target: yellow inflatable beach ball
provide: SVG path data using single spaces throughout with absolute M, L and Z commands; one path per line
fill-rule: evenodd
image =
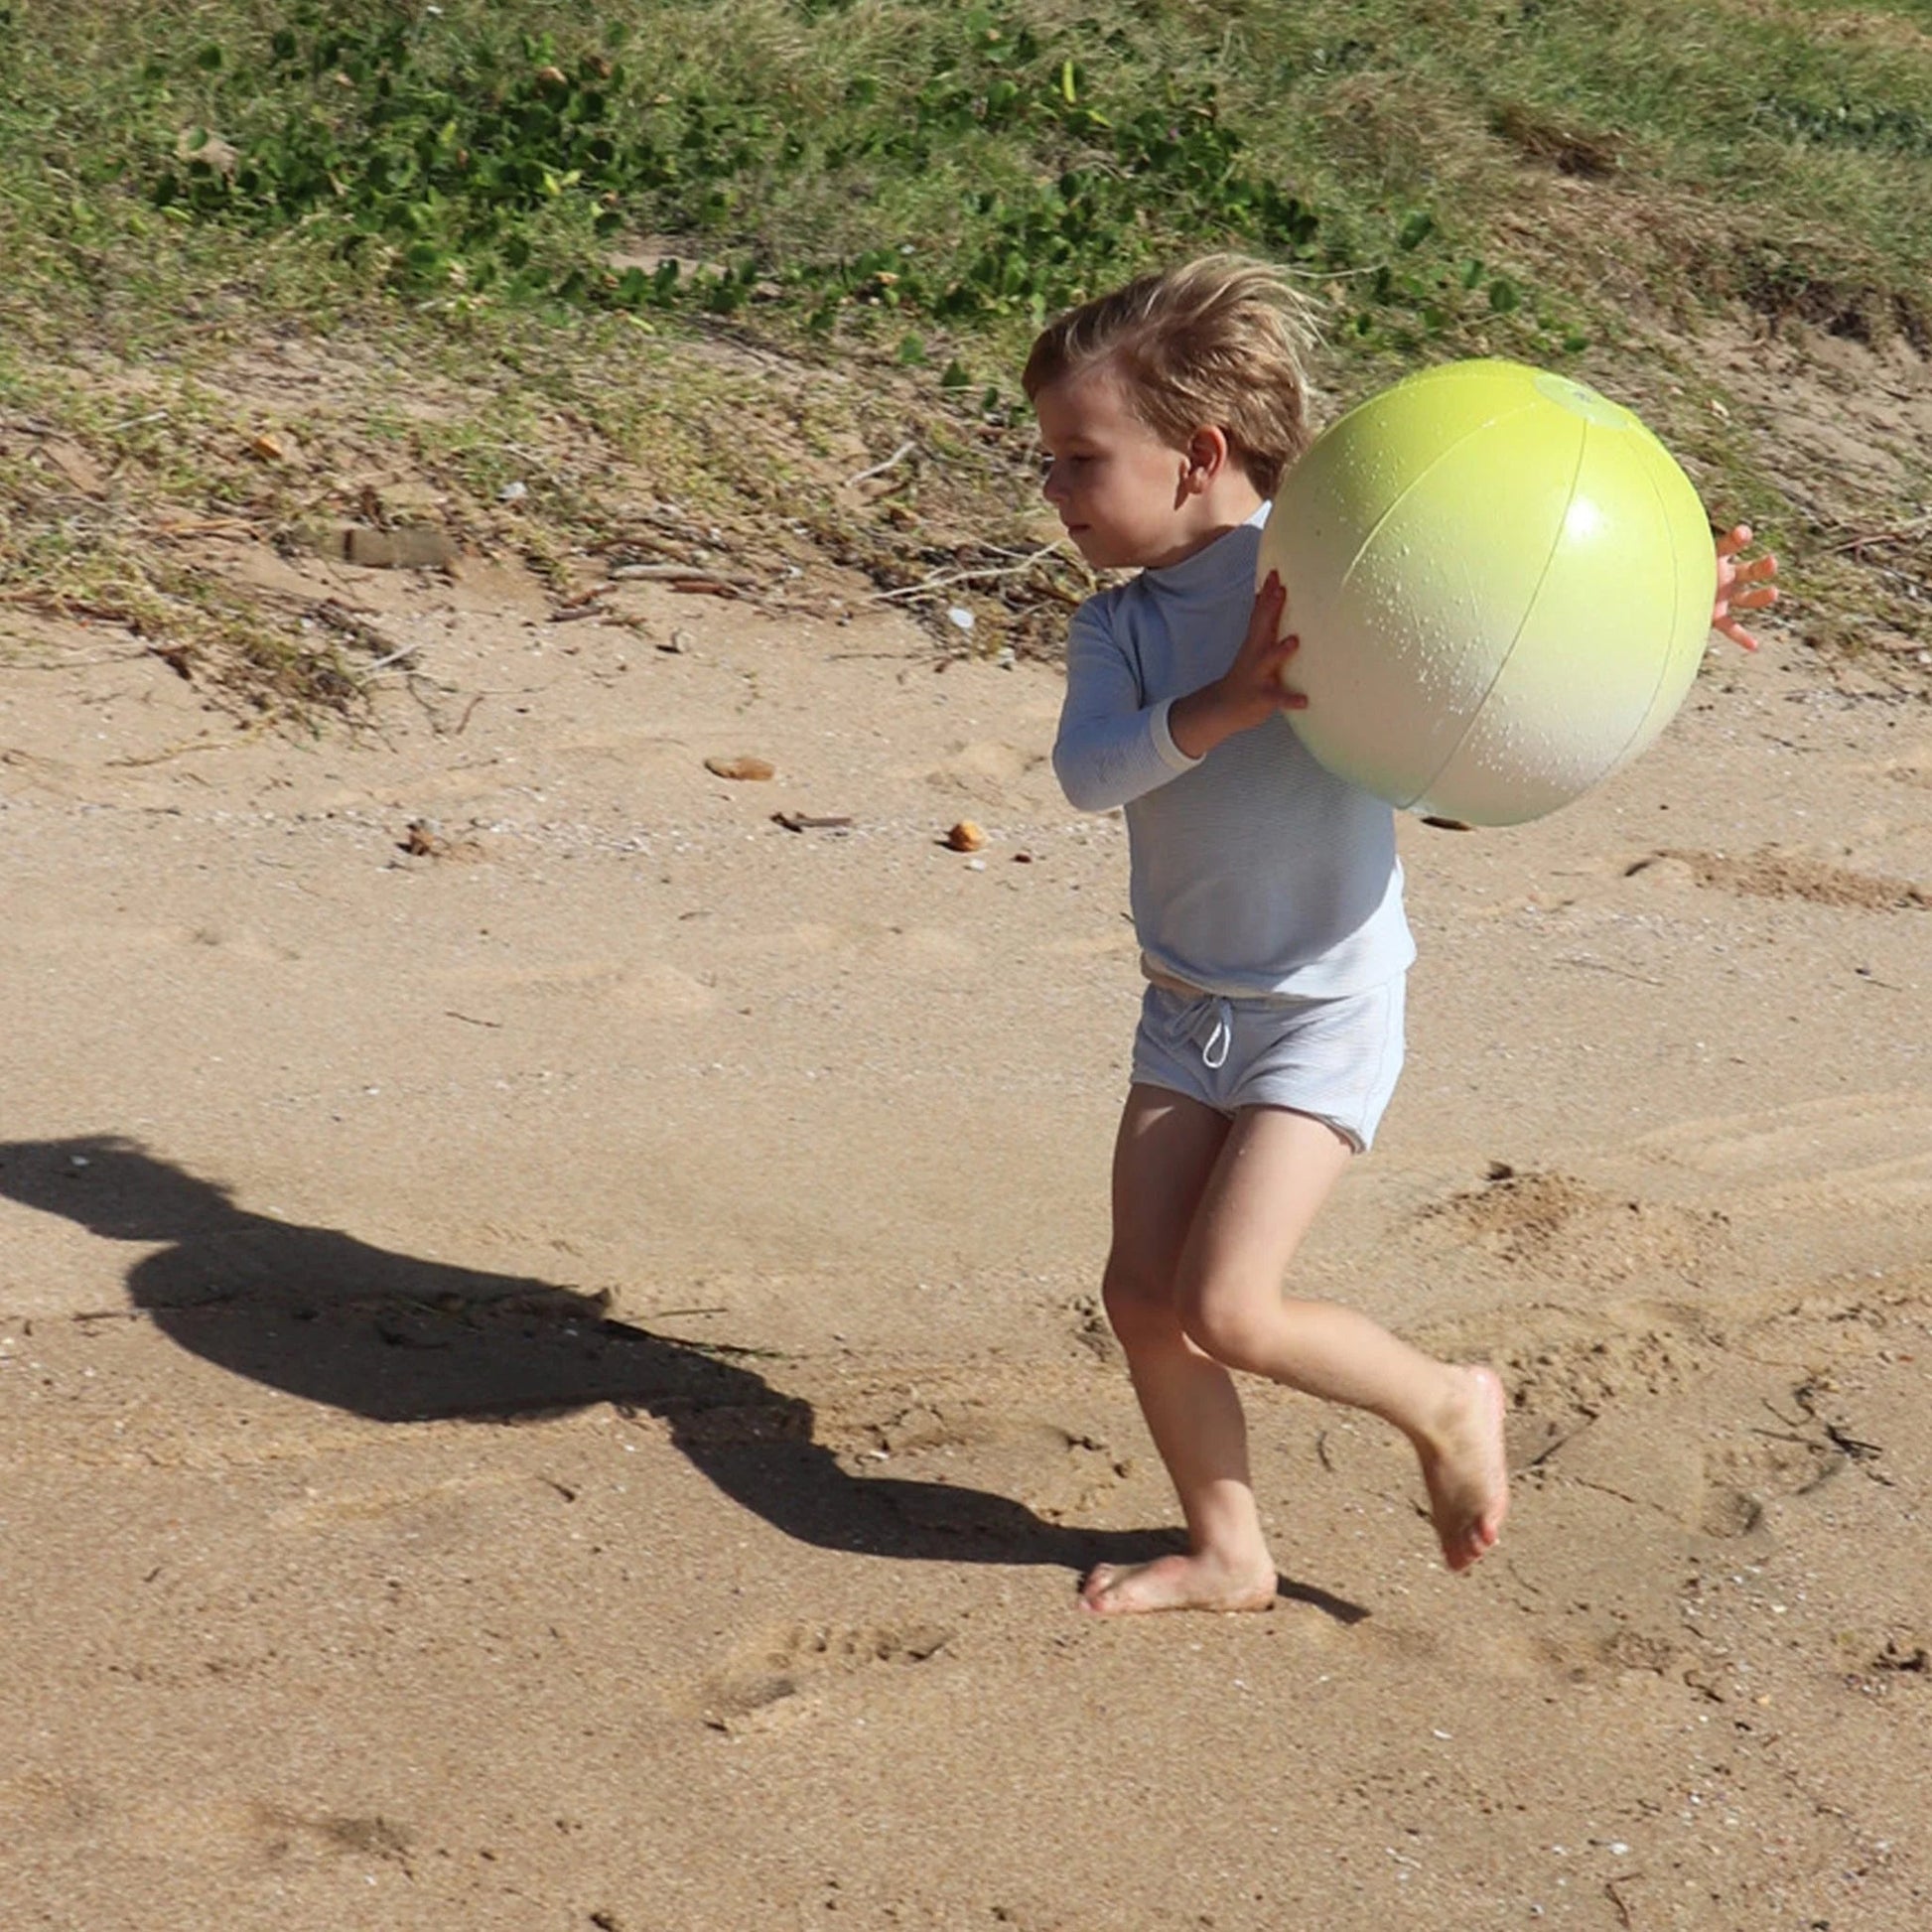
M 1259 575 L 1278 570 L 1288 596 L 1288 626 L 1302 638 L 1288 678 L 1311 702 L 1289 720 L 1321 763 L 1401 807 L 1482 825 L 1520 824 L 1572 801 L 1652 743 L 1691 688 L 1711 627 L 1716 566 L 1713 536 L 1695 488 L 1668 452 L 1632 413 L 1573 379 L 1512 362 L 1474 359 L 1441 366 L 1405 380 L 1352 410 L 1317 438 L 1286 478 L 1261 540 Z

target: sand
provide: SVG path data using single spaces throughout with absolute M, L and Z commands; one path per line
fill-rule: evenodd
M 1462 1579 L 1441 1569 L 1409 1455 L 1373 1423 L 1252 1387 L 1258 1482 L 1285 1579 L 1271 1615 L 1100 1621 L 1074 1606 L 1083 1564 L 1170 1547 L 1174 1513 L 1096 1304 L 1106 1163 L 1137 993 L 1119 819 L 1077 817 L 1044 762 L 1060 688 L 1050 665 L 954 660 L 890 608 L 783 612 L 637 584 L 571 623 L 504 566 L 441 576 L 305 565 L 304 579 L 410 646 L 360 735 L 249 733 L 118 629 L 38 625 L 0 653 L 0 1919 L 8 1928 L 689 1932 L 791 1927 L 1073 1928 L 1922 1928 L 1932 1921 L 1932 1416 L 1922 1394 L 1932 1347 L 1932 713 L 1771 627 L 1755 658 L 1716 643 L 1691 702 L 1656 749 L 1584 802 L 1514 832 L 1402 831 L 1418 937 L 1409 1069 L 1376 1150 L 1350 1173 L 1303 1258 L 1299 1282 L 1506 1377 L 1516 1504 L 1501 1548 Z M 732 758 L 767 759 L 770 779 L 720 778 Z

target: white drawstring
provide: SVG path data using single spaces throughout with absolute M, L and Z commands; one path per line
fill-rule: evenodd
M 1231 1048 L 1233 1013 L 1229 1000 L 1217 997 L 1213 1003 L 1213 1025 L 1202 1046 L 1202 1062 L 1209 1070 L 1218 1070 L 1225 1064 Z

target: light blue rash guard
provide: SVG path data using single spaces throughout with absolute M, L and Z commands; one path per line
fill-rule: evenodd
M 1254 519 L 1172 568 L 1149 571 L 1082 604 L 1069 628 L 1066 690 L 1052 760 L 1069 802 L 1089 813 L 1124 807 L 1130 846 L 1130 904 L 1149 968 L 1201 990 L 1227 997 L 1328 998 L 1370 990 L 1403 974 L 1416 953 L 1404 911 L 1392 807 L 1316 763 L 1283 716 L 1232 736 L 1198 760 L 1179 752 L 1168 728 L 1172 703 L 1221 676 L 1240 648 L 1251 614 L 1264 506 Z

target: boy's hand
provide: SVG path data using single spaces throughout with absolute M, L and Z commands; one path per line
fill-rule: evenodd
M 1271 571 L 1256 597 L 1244 641 L 1223 677 L 1176 702 L 1169 713 L 1169 729 L 1176 747 L 1189 758 L 1200 758 L 1225 739 L 1257 725 L 1280 712 L 1307 708 L 1307 696 L 1291 688 L 1286 680 L 1289 663 L 1300 643 L 1295 635 L 1282 635 L 1287 596 L 1277 573 Z
M 1736 559 L 1753 541 L 1750 526 L 1739 523 L 1717 540 L 1717 584 L 1712 626 L 1746 650 L 1758 649 L 1758 638 L 1735 620 L 1734 611 L 1766 609 L 1777 600 L 1778 590 L 1767 581 L 1777 574 L 1776 556 L 1769 554 L 1740 563 Z

